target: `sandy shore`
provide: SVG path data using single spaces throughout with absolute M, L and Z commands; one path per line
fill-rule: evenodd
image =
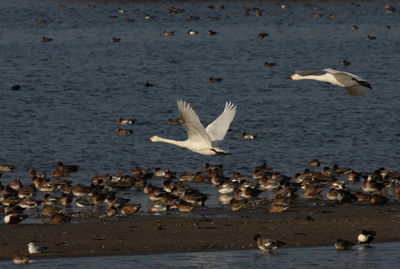
M 345 207 L 341 204 L 324 201 L 311 202 L 296 204 L 285 213 L 270 213 L 266 206 L 235 212 L 223 210 L 216 210 L 208 211 L 206 217 L 196 217 L 192 214 L 177 216 L 153 216 L 135 215 L 131 217 L 93 222 L 64 224 L 19 224 L 15 226 L 2 224 L 0 236 L 2 243 L 0 259 L 11 259 L 15 252 L 28 254 L 27 244 L 32 241 L 38 245 L 50 248 L 43 254 L 29 254 L 33 257 L 47 258 L 54 257 L 68 257 L 110 255 L 148 254 L 208 250 L 219 250 L 258 249 L 252 240 L 252 236 L 256 233 L 261 233 L 264 237 L 277 238 L 287 243 L 287 247 L 325 245 L 333 246 L 337 238 L 355 241 L 362 229 L 378 231 L 374 242 L 393 241 L 400 241 L 400 203 L 396 202 L 378 206 L 363 202 L 358 202 Z

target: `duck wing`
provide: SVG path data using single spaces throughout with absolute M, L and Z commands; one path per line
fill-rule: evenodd
M 177 103 L 178 103 L 179 117 L 180 117 L 182 126 L 186 129 L 188 136 L 188 140 L 191 140 L 193 142 L 202 143 L 206 142 L 211 144 L 210 140 L 211 140 L 208 134 L 204 128 L 199 118 L 195 112 L 191 107 L 190 104 L 183 100 L 178 100 Z
M 225 108 L 222 114 L 216 119 L 211 123 L 209 124 L 205 130 L 208 134 L 212 141 L 218 142 L 223 140 L 228 130 L 230 125 L 234 118 L 236 113 L 236 107 L 233 103 L 229 102 L 227 102 L 225 106 Z

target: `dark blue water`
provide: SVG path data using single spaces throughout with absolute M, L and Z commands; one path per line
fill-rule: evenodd
M 24 184 L 29 183 L 31 168 L 51 174 L 59 161 L 80 166 L 79 172 L 68 177 L 74 182 L 89 185 L 92 175 L 118 172 L 127 175 L 134 166 L 149 168 L 159 167 L 180 173 L 201 171 L 204 163 L 223 163 L 228 177 L 234 173 L 251 174 L 254 167 L 265 161 L 276 170 L 291 176 L 304 170 L 312 158 L 320 159 L 322 166 L 340 165 L 350 167 L 359 172 L 371 171 L 382 166 L 396 171 L 399 161 L 399 68 L 399 13 L 385 14 L 382 1 L 359 1 L 360 7 L 350 7 L 350 2 L 315 2 L 319 9 L 305 8 L 301 2 L 290 2 L 291 8 L 283 9 L 268 2 L 215 2 L 213 10 L 207 9 L 208 2 L 172 2 L 175 7 L 185 9 L 185 13 L 171 14 L 166 12 L 171 2 L 96 2 L 96 8 L 88 9 L 86 1 L 68 1 L 66 9 L 59 9 L 60 1 L 0 1 L 1 29 L 0 38 L 2 90 L 0 97 L 0 162 L 15 165 L 16 169 L 0 178 L 5 185 L 19 176 Z M 229 132 L 220 147 L 231 152 L 231 156 L 203 156 L 169 144 L 146 142 L 153 135 L 184 141 L 187 134 L 182 126 L 167 124 L 167 118 L 178 118 L 177 99 L 184 99 L 190 103 L 205 126 L 222 113 L 226 100 L 237 104 L 237 113 Z M 315 81 L 292 81 L 285 79 L 298 70 L 322 69 L 331 68 L 356 74 L 369 81 L 373 88 L 366 98 L 349 96 L 343 88 Z M 138 119 L 133 126 L 122 127 L 135 131 L 129 136 L 116 136 L 118 117 Z M 144 194 L 130 191 L 123 194 L 134 202 L 147 205 L 151 202 Z M 212 195 L 210 205 L 216 205 L 217 190 L 206 184 L 196 184 L 198 188 Z M 261 17 L 256 17 L 254 12 L 244 17 L 243 6 L 265 9 Z M 260 134 L 254 141 L 241 139 L 241 131 Z M 220 83 L 207 83 L 209 76 L 224 78 Z M 52 42 L 40 43 L 41 36 L 53 38 Z M 273 67 L 263 67 L 265 61 L 278 63 Z M 173 36 L 161 36 L 164 30 L 175 32 Z M 11 91 L 11 86 L 21 84 L 21 91 Z M 190 28 L 200 33 L 194 36 L 186 34 Z M 269 33 L 265 39 L 257 38 L 259 32 Z M 322 18 L 311 18 L 314 12 L 324 14 Z M 188 21 L 190 15 L 199 16 L 200 20 Z M 340 66 L 344 59 L 351 62 L 350 66 Z M 110 43 L 112 37 L 122 38 L 120 42 Z M 144 88 L 145 81 L 152 83 L 154 87 Z M 34 23 L 36 19 L 47 20 L 45 24 Z M 376 36 L 377 40 L 365 40 L 368 35 Z M 207 36 L 210 28 L 219 34 Z M 329 13 L 336 14 L 336 19 L 326 18 Z M 144 20 L 146 14 L 153 15 L 154 19 Z M 118 7 L 126 10 L 124 14 L 117 13 Z M 132 18 L 135 22 L 125 22 L 124 18 Z M 109 15 L 117 15 L 117 19 L 109 19 Z M 227 9 L 217 9 L 222 3 Z M 355 23 L 359 30 L 351 29 Z

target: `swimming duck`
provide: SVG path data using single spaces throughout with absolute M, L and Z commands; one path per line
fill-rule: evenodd
M 265 239 L 259 234 L 255 234 L 253 237 L 253 241 L 255 241 L 260 249 L 264 251 L 269 251 L 274 250 L 282 246 L 286 245 L 286 243 L 281 241 L 277 239 L 272 240 L 272 239 L 265 238 Z
M 0 163 L 0 172 L 10 172 L 14 169 L 14 165 L 4 165 Z
M 66 9 L 66 6 L 60 5 L 59 4 L 59 9 Z
M 336 249 L 339 250 L 349 250 L 355 245 L 356 245 L 355 243 L 345 240 L 337 239 L 336 243 L 335 244 Z
M 44 23 L 46 23 L 46 20 L 36 19 L 36 21 L 35 22 L 39 24 Z
M 41 38 L 41 42 L 49 42 L 53 40 L 51 38 L 47 38 L 43 36 Z
M 77 165 L 64 165 L 63 162 L 59 161 L 58 163 L 57 161 L 57 168 L 60 170 L 64 172 L 77 172 L 79 168 Z
M 369 40 L 375 40 L 376 38 L 377 37 L 373 36 L 368 35 L 366 39 Z
M 188 134 L 188 139 L 185 141 L 178 141 L 169 139 L 165 139 L 157 136 L 153 136 L 149 140 L 153 142 L 163 142 L 172 144 L 189 149 L 194 152 L 204 155 L 228 155 L 230 154 L 217 147 L 219 141 L 223 140 L 236 113 L 236 106 L 231 103 L 226 103 L 223 113 L 213 122 L 204 129 L 204 128 L 199 118 L 189 104 L 182 100 L 178 100 L 178 108 L 181 121 Z
M 341 65 L 343 66 L 347 66 L 351 64 L 352 63 L 345 60 L 344 59 L 342 63 L 341 61 Z
M 168 119 L 168 124 L 181 124 L 181 120 L 179 119 Z
M 153 19 L 154 17 L 149 15 L 145 15 L 145 19 Z
M 154 85 L 149 83 L 149 82 L 146 81 L 145 85 L 143 86 L 148 87 L 153 87 Z
M 210 83 L 214 82 L 218 82 L 222 81 L 222 78 L 216 78 L 210 77 L 208 80 L 208 82 L 212 82 Z
M 353 74 L 341 71 L 337 71 L 332 69 L 322 69 L 324 70 L 301 71 L 295 71 L 297 72 L 288 79 L 299 80 L 308 79 L 326 82 L 330 83 L 334 85 L 344 87 L 347 91 L 350 96 L 367 96 L 368 92 L 365 87 L 372 89 L 371 84 L 367 81 Z M 314 75 L 314 74 L 322 73 L 324 74 L 318 76 Z
M 213 35 L 217 34 L 217 32 L 210 30 L 208 31 L 208 35 Z
M 359 28 L 355 25 L 353 25 L 352 29 L 355 30 Z
M 211 165 L 208 163 L 204 163 L 204 171 L 207 172 L 214 172 L 221 171 L 223 169 L 223 165 L 222 164 L 216 165 Z
M 262 33 L 260 33 L 258 34 L 258 38 L 266 38 L 264 37 L 268 36 L 268 34 L 264 32 Z
M 359 236 L 358 237 L 358 243 L 361 244 L 365 244 L 369 245 L 372 241 L 376 235 L 376 232 L 374 231 L 369 231 L 363 230 Z
M 117 38 L 113 37 L 111 40 L 111 42 L 118 42 L 122 39 L 121 38 Z
M 241 135 L 242 135 L 242 139 L 256 139 L 258 135 L 259 134 L 249 134 L 245 132 L 242 132 Z
M 265 62 L 264 65 L 264 67 L 271 67 L 276 65 L 276 63 Z
M 118 13 L 125 13 L 125 10 L 121 8 L 119 8 L 118 11 Z
M 121 117 L 119 117 L 118 120 L 118 125 L 122 125 L 133 124 L 136 122 L 136 119 L 125 119 Z
M 132 134 L 133 132 L 133 130 L 127 130 L 119 128 L 117 130 L 117 136 L 121 136 L 129 134 Z
M 118 16 L 110 15 L 109 14 L 109 19 L 114 19 L 118 18 Z
M 320 18 L 323 16 L 320 14 L 315 13 L 311 16 L 314 18 Z
M 135 20 L 134 19 L 126 18 L 123 20 L 126 22 L 134 22 Z
M 199 17 L 195 16 L 190 16 L 188 20 L 199 20 Z
M 26 255 L 22 255 L 17 252 L 13 257 L 13 259 L 12 259 L 15 264 L 23 264 L 28 263 L 28 262 L 30 259 L 30 257 Z
M 162 34 L 162 36 L 171 36 L 175 33 L 172 31 L 164 31 Z
M 188 32 L 189 35 L 194 35 L 198 33 L 197 31 L 190 29 Z
M 329 18 L 333 19 L 337 17 L 336 16 L 332 14 L 329 14 L 328 17 Z

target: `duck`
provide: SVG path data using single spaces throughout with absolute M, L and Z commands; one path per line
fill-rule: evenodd
M 12 213 L 7 215 L 4 218 L 4 222 L 8 224 L 13 224 L 13 225 L 17 224 L 21 222 L 29 216 L 22 214 L 14 214 Z
M 347 206 L 349 202 L 350 203 L 356 202 L 358 200 L 357 197 L 349 192 L 342 190 L 338 190 L 337 198 L 340 202 L 345 203 L 345 206 Z
M 282 246 L 286 245 L 286 243 L 277 239 L 272 240 L 272 239 L 265 238 L 265 239 L 259 234 L 255 234 L 253 237 L 253 241 L 257 243 L 257 245 L 261 250 L 265 251 L 269 251 L 274 250 Z
M 384 196 L 378 195 L 379 194 L 375 194 L 371 196 L 370 202 L 373 204 L 387 204 L 389 200 L 389 199 Z
M 367 40 L 375 40 L 376 38 L 377 37 L 373 36 L 368 35 L 366 39 Z
M 337 17 L 336 16 L 332 14 L 329 14 L 328 17 L 329 18 L 333 19 Z
M 199 17 L 195 16 L 190 16 L 188 20 L 199 20 Z
M 368 178 L 367 178 L 362 185 L 362 189 L 366 192 L 375 192 L 380 190 L 384 188 L 384 186 L 383 184 L 378 182 L 375 180 L 368 180 Z
M 172 31 L 164 31 L 162 34 L 162 36 L 171 36 L 175 33 Z
M 149 207 L 148 212 L 164 212 L 168 210 L 170 206 L 166 204 L 161 202 L 162 201 L 154 201 Z
M 208 163 L 204 163 L 204 171 L 207 172 L 215 172 L 222 171 L 223 167 L 223 165 L 221 164 L 215 165 L 211 165 Z
M 134 19 L 126 18 L 123 20 L 126 22 L 134 22 L 135 20 Z
M 131 199 L 120 198 L 120 197 L 118 198 L 113 195 L 107 202 L 108 203 L 108 207 L 111 208 L 111 207 L 116 208 L 122 207 L 127 204 L 130 200 Z
M 123 136 L 126 135 L 134 133 L 133 132 L 133 130 L 129 130 L 118 128 L 116 133 L 118 137 L 119 136 Z
M 189 35 L 194 35 L 198 34 L 198 31 L 197 31 L 190 29 L 188 32 Z
M 125 13 L 125 10 L 121 8 L 119 8 L 118 11 L 118 13 Z
M 196 153 L 204 155 L 228 155 L 231 154 L 217 147 L 218 143 L 223 140 L 236 113 L 236 107 L 233 103 L 227 102 L 223 113 L 215 120 L 205 128 L 203 126 L 199 118 L 189 104 L 182 100 L 178 100 L 178 108 L 181 121 L 188 134 L 188 139 L 185 141 L 179 141 L 163 138 L 156 136 L 151 137 L 149 140 L 153 142 L 164 142 L 186 148 Z
M 208 82 L 213 83 L 214 82 L 218 82 L 222 81 L 222 78 L 216 78 L 210 77 L 208 80 Z
M 376 232 L 374 231 L 369 231 L 363 230 L 359 235 L 357 239 L 358 239 L 358 244 L 365 244 L 369 245 L 373 240 L 376 235 Z
M 10 184 L 11 188 L 12 188 L 16 191 L 18 191 L 22 186 L 22 184 L 19 177 L 18 177 Z
M 262 33 L 260 33 L 258 34 L 258 38 L 266 38 L 264 37 L 268 36 L 268 34 L 264 32 Z
M 230 204 L 229 202 L 230 206 L 230 207 L 233 211 L 237 211 L 244 207 L 249 201 L 249 200 L 245 198 L 239 199 L 233 198 L 232 200 L 231 198 Z
M 217 34 L 217 32 L 210 30 L 206 33 L 208 33 L 208 35 L 213 35 Z
M 149 15 L 145 15 L 145 19 L 153 19 L 154 17 Z
M 238 186 L 236 183 L 230 182 L 223 182 L 218 188 L 218 192 L 224 195 L 233 193 L 234 192 L 235 192 Z
M 320 166 L 320 162 L 316 159 L 312 159 L 309 163 L 309 166 L 315 167 L 319 167 Z
M 66 194 L 67 193 L 62 193 L 61 197 L 59 201 L 60 204 L 64 206 L 67 206 L 71 204 L 72 200 L 71 196 Z
M 45 216 L 51 216 L 55 214 L 55 213 L 59 213 L 63 210 L 62 209 L 55 206 L 50 206 L 49 204 L 48 206 L 44 206 L 41 212 L 42 215 Z
M 89 190 L 88 188 L 83 186 L 84 185 L 78 184 L 72 189 L 72 193 L 76 196 L 79 197 L 82 197 L 88 195 L 90 191 Z
M 122 125 L 133 124 L 136 122 L 136 119 L 125 119 L 121 117 L 119 117 L 118 120 L 118 125 Z
M 315 13 L 311 16 L 314 18 L 320 18 L 323 16 L 320 14 Z
M 259 134 L 249 134 L 245 132 L 242 132 L 241 135 L 242 135 L 242 139 L 256 139 L 258 135 Z
M 42 253 L 46 251 L 49 248 L 47 247 L 43 247 L 37 246 L 32 242 L 31 241 L 28 245 L 27 244 L 28 248 L 29 253 L 34 254 Z
M 347 176 L 348 181 L 351 182 L 359 182 L 361 177 L 362 176 L 358 173 L 357 173 L 353 170 L 351 170 L 351 171 Z
M 41 42 L 49 42 L 53 40 L 51 38 L 47 38 L 43 36 L 41 38 Z
M 336 249 L 339 250 L 349 250 L 355 245 L 356 245 L 355 243 L 345 240 L 337 239 L 336 243 L 335 244 Z
M 0 163 L 0 172 L 10 172 L 14 169 L 14 165 L 5 165 Z
M 117 16 L 111 15 L 110 14 L 108 18 L 111 19 L 115 19 L 119 17 Z
M 189 202 L 181 201 L 180 202 L 178 206 L 178 210 L 181 212 L 185 212 L 188 213 L 193 211 L 196 207 L 196 206 Z
M 264 63 L 264 67 L 271 67 L 276 65 L 276 63 L 266 62 Z
M 366 87 L 372 89 L 371 84 L 367 81 L 356 75 L 347 72 L 339 71 L 327 68 L 322 70 L 300 71 L 294 71 L 297 72 L 288 79 L 295 80 L 302 80 L 307 79 L 321 81 L 330 83 L 334 85 L 344 87 L 345 89 L 351 97 L 356 96 L 367 96 L 369 92 L 365 89 Z M 313 75 L 315 74 L 319 74 L 322 73 L 322 75 Z
M 274 202 L 272 202 L 270 207 L 269 210 L 272 213 L 281 213 L 286 211 L 290 206 L 288 205 L 279 205 Z
M 60 199 L 60 198 L 55 197 L 51 196 L 47 193 L 46 193 L 43 198 L 43 205 L 54 205 L 59 203 Z
M 23 264 L 28 263 L 29 259 L 30 261 L 30 256 L 25 255 L 21 255 L 21 254 L 17 252 L 17 254 L 16 252 L 12 259 L 15 265 L 16 264 Z
M 358 26 L 354 25 L 353 25 L 352 29 L 355 30 L 359 29 L 358 28 Z
M 153 87 L 154 85 L 149 83 L 147 80 L 144 86 L 145 87 Z
M 60 213 L 56 213 L 51 216 L 50 224 L 51 223 L 57 224 L 64 223 L 70 223 L 72 219 L 70 216 Z
M 66 6 L 62 5 L 59 5 L 59 9 L 66 9 Z
M 64 165 L 63 162 L 59 161 L 57 163 L 57 168 L 62 171 L 65 172 L 77 172 L 79 168 L 77 165 Z
M 124 206 L 123 206 L 121 210 L 121 213 L 124 215 L 131 215 L 137 213 L 141 207 L 141 205 L 139 204 L 128 204 Z
M 111 42 L 118 42 L 122 39 L 121 38 L 117 38 L 113 37 L 111 40 Z
M 341 63 L 342 66 L 347 66 L 351 64 L 352 63 L 345 60 L 344 59 Z
M 179 119 L 168 119 L 168 124 L 181 124 L 181 120 Z

